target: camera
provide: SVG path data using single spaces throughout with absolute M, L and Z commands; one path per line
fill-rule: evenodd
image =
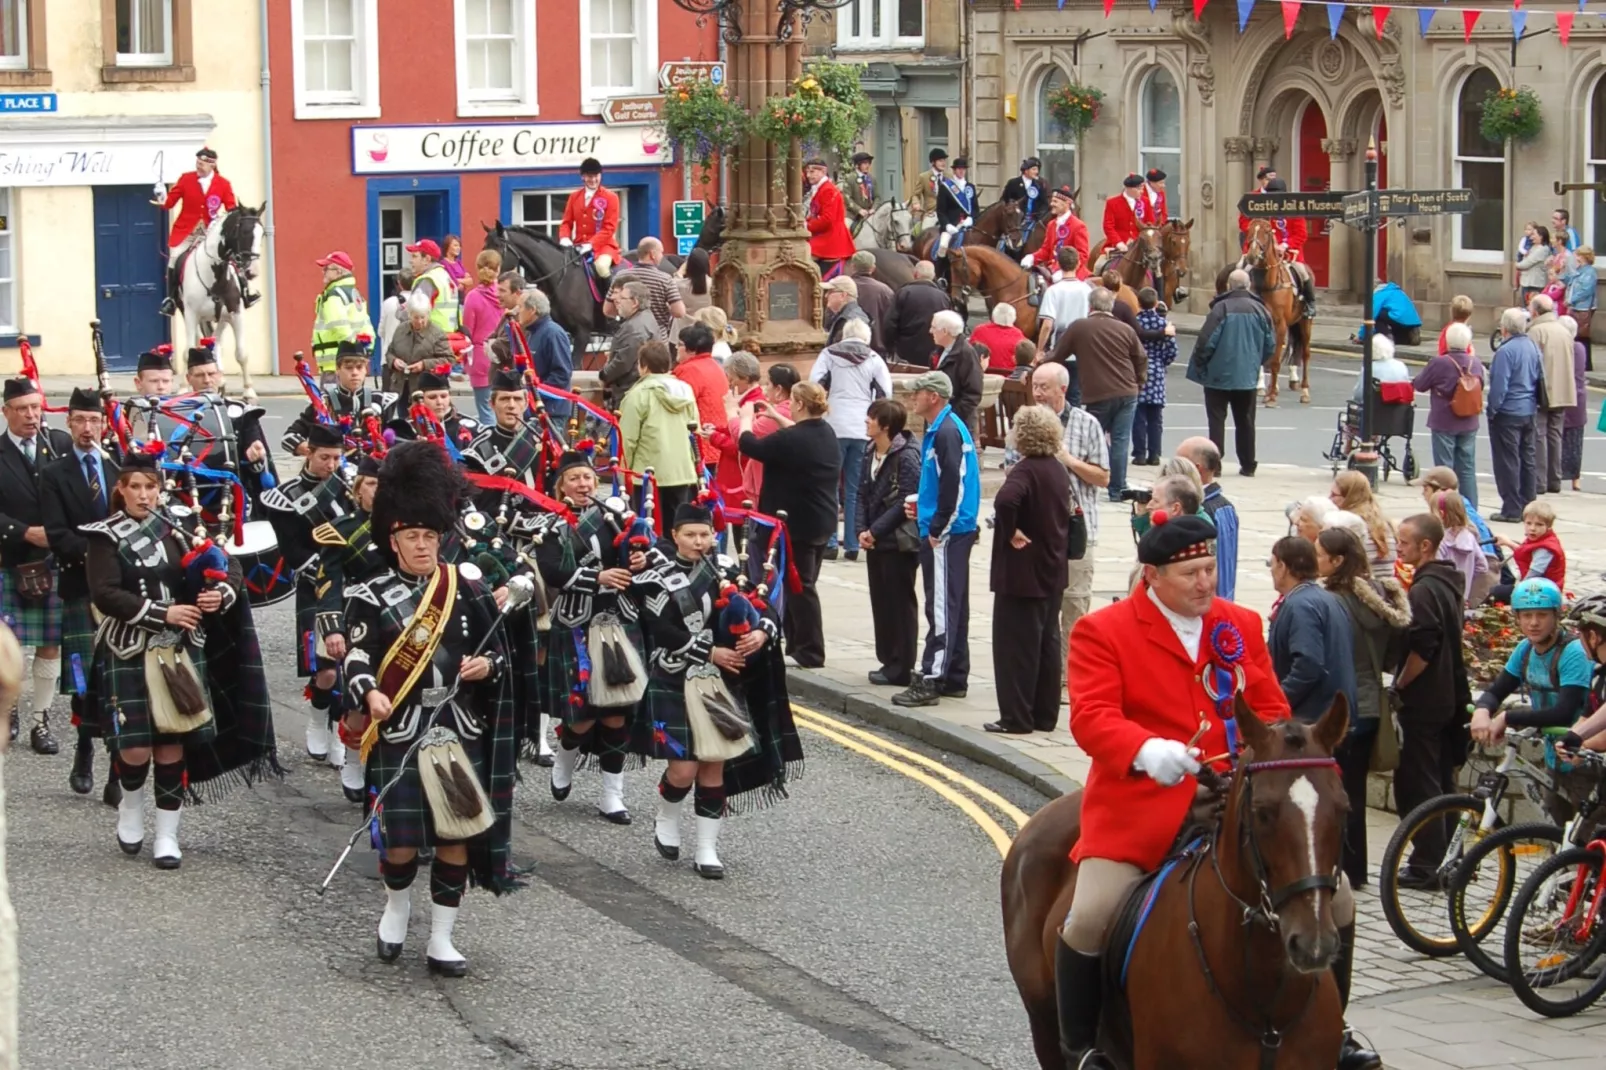
M 1129 487 L 1123 489 L 1119 495 L 1119 500 L 1126 502 L 1131 502 L 1147 506 L 1152 500 L 1152 490 L 1148 488 L 1139 488 Z

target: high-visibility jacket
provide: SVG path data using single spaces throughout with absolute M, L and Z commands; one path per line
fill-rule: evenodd
M 338 349 L 341 342 L 352 341 L 361 334 L 372 334 L 372 325 L 369 319 L 365 302 L 352 276 L 346 275 L 327 284 L 315 303 L 315 319 L 312 336 L 312 352 L 320 371 L 331 371 L 335 368 Z
M 450 334 L 460 329 L 459 295 L 455 285 L 443 266 L 437 263 L 421 276 L 419 281 L 428 280 L 434 288 L 435 292 L 430 320 L 445 333 Z

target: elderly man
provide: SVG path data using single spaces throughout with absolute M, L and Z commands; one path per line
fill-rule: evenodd
M 1176 455 L 1194 464 L 1204 488 L 1202 508 L 1217 529 L 1218 596 L 1232 601 L 1235 597 L 1236 573 L 1239 540 L 1239 521 L 1235 506 L 1226 497 L 1221 489 L 1222 453 L 1209 438 L 1196 436 L 1184 440 L 1178 447 Z
M 822 277 L 829 278 L 841 273 L 843 263 L 857 251 L 854 240 L 847 227 L 845 203 L 841 193 L 830 179 L 824 160 L 812 158 L 804 164 L 805 194 L 805 225 L 808 231 L 811 254 L 820 268 Z
M 1135 330 L 1112 315 L 1116 295 L 1101 287 L 1094 287 L 1089 294 L 1089 315 L 1066 328 L 1048 359 L 1063 364 L 1075 359 L 1083 402 L 1110 437 L 1111 475 L 1108 497 L 1118 501 L 1125 483 L 1137 397 L 1147 376 L 1148 357 Z
M 1574 335 L 1557 317 L 1554 300 L 1544 293 L 1531 298 L 1527 336 L 1537 347 L 1541 355 L 1544 390 L 1535 416 L 1535 449 L 1536 493 L 1560 493 L 1562 441 L 1565 417 L 1578 401 L 1574 373 Z
M 625 316 L 618 308 L 617 297 L 623 287 L 634 283 L 642 288 L 646 305 L 652 316 L 657 330 L 653 337 L 660 339 L 670 339 L 675 320 L 687 317 L 685 304 L 674 277 L 651 265 L 628 268 L 614 272 L 608 296 L 604 303 L 604 314 Z
M 573 372 L 573 357 L 572 340 L 564 329 L 552 318 L 550 298 L 541 290 L 531 287 L 521 291 L 514 316 L 525 337 L 535 374 L 542 383 L 566 390 L 570 389 Z M 569 401 L 550 398 L 544 402 L 548 415 L 560 424 L 569 418 L 572 406 Z
M 858 287 L 855 279 L 845 276 L 838 276 L 823 284 L 821 289 L 828 327 L 827 346 L 835 345 L 842 340 L 842 328 L 853 321 L 863 322 L 867 329 L 873 330 L 870 317 L 858 303 Z
M 872 334 L 870 346 L 885 357 L 887 354 L 883 325 L 894 301 L 894 291 L 886 284 L 874 276 L 876 262 L 874 253 L 868 249 L 855 252 L 849 263 L 849 272 L 857 287 L 857 301 L 869 320 Z
M 914 280 L 897 290 L 884 324 L 884 336 L 895 361 L 929 368 L 931 364 L 931 321 L 935 313 L 952 308 L 949 295 L 934 282 L 934 266 L 928 261 L 920 261 L 913 267 Z
M 1507 308 L 1500 319 L 1501 344 L 1494 354 L 1489 369 L 1487 402 L 1492 460 L 1497 490 L 1501 499 L 1501 510 L 1489 519 L 1506 523 L 1521 523 L 1524 508 L 1536 497 L 1537 478 L 1535 424 L 1545 380 L 1544 358 L 1538 346 L 1527 336 L 1528 316 L 1521 308 Z
M 1256 469 L 1255 415 L 1256 393 L 1261 367 L 1271 358 L 1275 348 L 1275 332 L 1269 316 L 1259 298 L 1250 291 L 1250 276 L 1239 268 L 1229 274 L 1227 292 L 1214 298 L 1200 333 L 1187 372 L 1187 379 L 1203 385 L 1209 437 L 1219 451 L 1224 452 L 1225 420 L 1230 406 L 1235 429 L 1235 446 L 1242 476 L 1253 476 Z
M 1162 513 L 1171 518 L 1199 514 L 1202 500 L 1194 481 L 1186 475 L 1171 475 L 1163 477 L 1152 486 L 1148 512 L 1152 526 L 1155 516 Z
M 957 311 L 945 310 L 934 314 L 931 320 L 931 338 L 937 351 L 932 365 L 947 376 L 952 386 L 952 409 L 975 436 L 977 428 L 977 411 L 983 390 L 984 376 L 981 360 L 964 336 L 964 320 Z
M 365 302 L 353 276 L 353 262 L 346 252 L 336 250 L 315 262 L 322 269 L 323 287 L 315 303 L 311 350 L 319 372 L 331 376 L 335 370 L 337 352 L 341 342 L 355 341 L 358 336 L 372 331 Z
M 648 294 L 647 288 L 638 282 L 628 282 L 613 296 L 612 303 L 621 320 L 613 335 L 609 359 L 598 374 L 603 384 L 607 403 L 616 410 L 639 377 L 639 350 L 645 342 L 661 339 L 658 323 L 647 306 Z

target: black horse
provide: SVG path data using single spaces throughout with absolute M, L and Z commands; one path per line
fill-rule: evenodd
M 502 256 L 504 269 L 518 269 L 529 285 L 535 285 L 550 297 L 553 318 L 571 335 L 575 349 L 582 361 L 593 336 L 610 334 L 612 326 L 603 312 L 603 298 L 606 294 L 607 280 L 591 278 L 580 255 L 571 248 L 566 248 L 538 229 L 522 225 L 506 227 L 498 220 L 494 226 L 485 226 L 485 248 L 497 250 Z

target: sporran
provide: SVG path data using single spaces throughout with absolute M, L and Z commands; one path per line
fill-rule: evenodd
M 634 706 L 645 694 L 647 678 L 645 666 L 630 640 L 618 615 L 611 613 L 601 613 L 594 618 L 589 629 L 587 642 L 591 668 L 588 689 L 588 700 L 591 706 L 609 708 Z
M 144 652 L 144 668 L 151 719 L 156 732 L 169 735 L 187 734 L 205 725 L 213 718 L 191 659 L 181 646 L 153 644 Z
M 688 670 L 684 690 L 688 724 L 692 738 L 692 749 L 698 762 L 718 762 L 730 760 L 748 752 L 752 746 L 752 726 L 745 709 L 726 684 L 719 668 L 711 663 Z
M 491 803 L 458 736 L 449 728 L 437 726 L 430 729 L 421 740 L 417 753 L 419 776 L 432 816 L 437 838 L 449 841 L 467 840 L 490 829 L 494 821 Z

